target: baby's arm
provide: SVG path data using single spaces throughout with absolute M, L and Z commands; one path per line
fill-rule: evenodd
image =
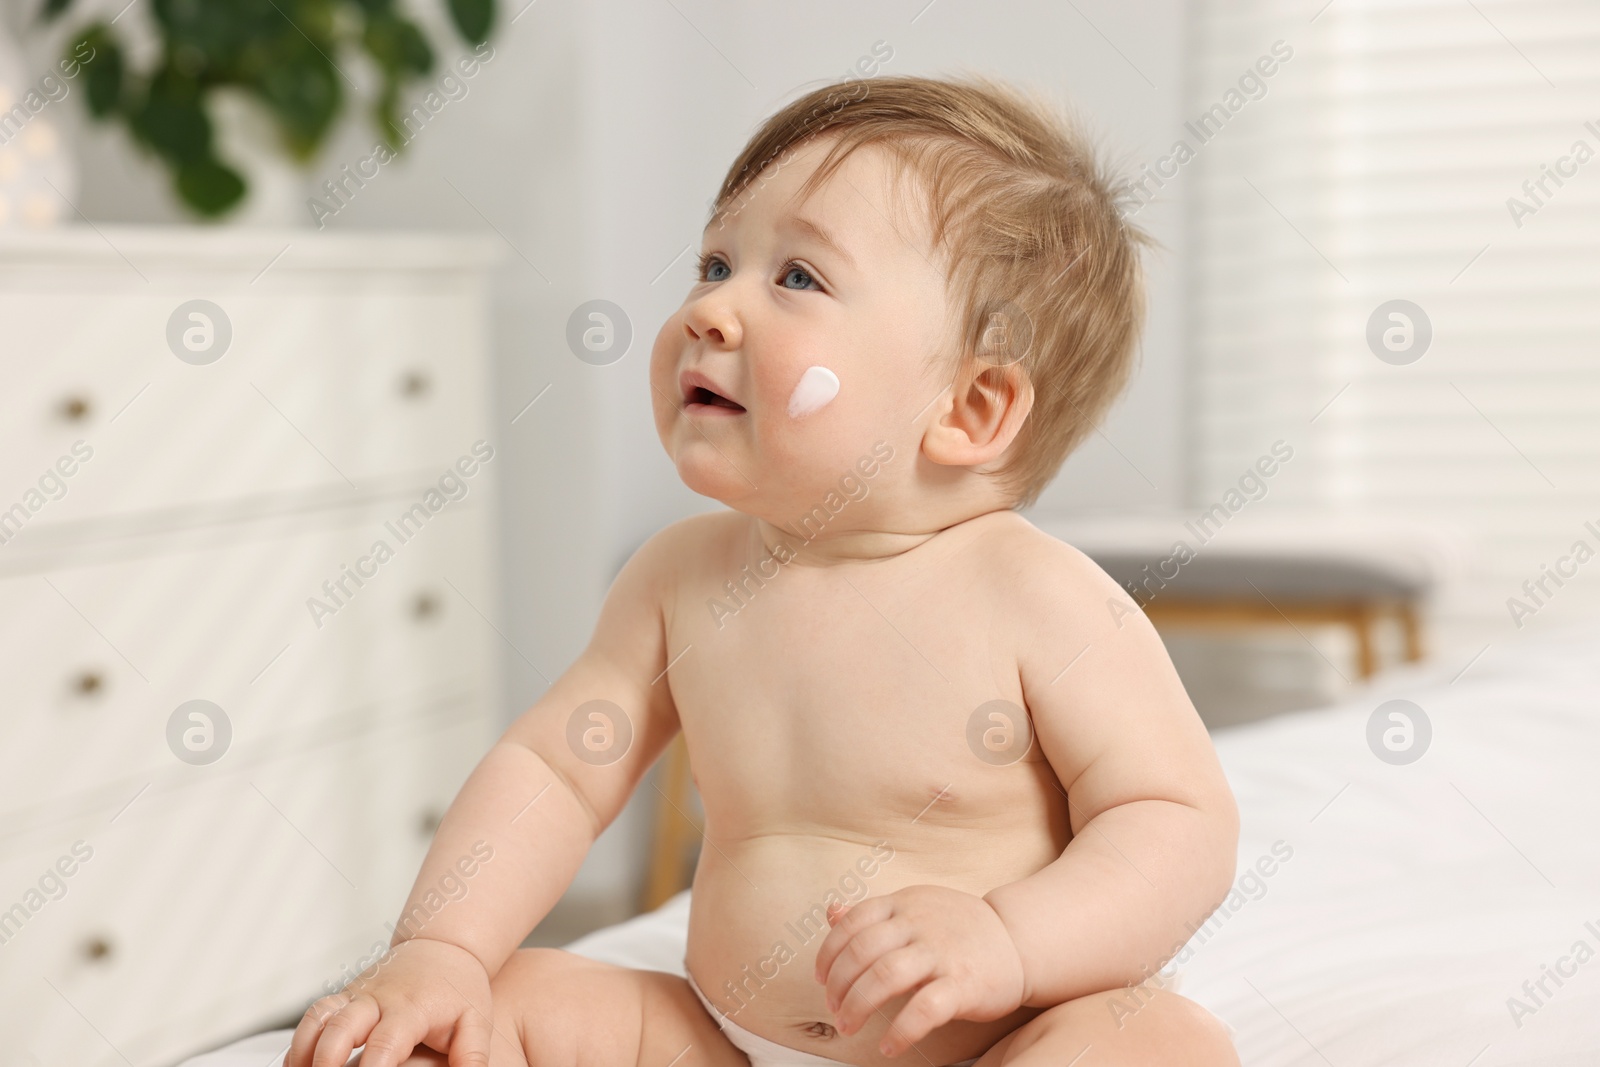
M 490 980 L 565 891 L 597 835 L 617 816 L 639 781 L 679 728 L 663 672 L 667 664 L 662 609 L 674 553 L 682 549 L 685 522 L 652 537 L 626 564 L 610 588 L 591 639 L 582 654 L 504 734 L 476 766 L 441 821 L 391 940 L 393 953 L 339 994 L 313 1004 L 295 1035 L 285 1067 L 327 1063 L 342 1065 L 353 1047 L 366 1041 L 363 1064 L 391 1067 L 424 1041 L 440 1052 L 465 1033 L 482 1061 L 453 1049 L 450 1062 L 488 1062 L 486 1003 L 480 1003 Z M 578 706 L 597 700 L 611 701 L 626 714 L 633 738 L 619 758 L 609 762 L 582 759 L 568 742 L 568 721 Z M 457 862 L 480 860 L 462 897 L 439 904 L 436 889 L 444 878 L 459 877 Z M 356 1004 L 327 1020 L 327 1014 L 353 996 Z M 619 742 L 626 729 L 613 722 Z
M 1037 741 L 1066 791 L 1073 838 L 1059 859 L 1025 879 L 998 887 L 985 896 L 1012 936 L 1023 963 L 1026 1005 L 1047 1006 L 1144 979 L 1176 951 L 1225 896 L 1234 875 L 1238 833 L 1238 810 L 1214 749 L 1152 625 L 1123 589 L 1077 549 L 1058 543 L 1040 548 L 1018 588 L 1027 590 L 1018 662 Z

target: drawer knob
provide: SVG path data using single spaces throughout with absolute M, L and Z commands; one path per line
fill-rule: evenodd
M 419 620 L 428 620 L 435 616 L 441 610 L 437 599 L 430 593 L 419 593 L 415 598 L 412 609 L 414 617 Z
M 88 417 L 92 405 L 87 397 L 74 395 L 66 398 L 60 404 L 60 415 L 68 421 L 81 421 Z
M 81 695 L 89 696 L 98 693 L 101 689 L 104 683 L 102 675 L 98 672 L 93 670 L 85 670 L 78 675 L 74 682 L 74 688 Z
M 82 954 L 88 961 L 97 962 L 107 959 L 112 955 L 113 947 L 109 939 L 101 936 L 92 936 L 85 941 L 82 946 Z
M 402 394 L 408 398 L 419 399 L 427 394 L 431 387 L 431 381 L 425 373 L 418 371 L 410 371 L 402 378 L 401 387 Z

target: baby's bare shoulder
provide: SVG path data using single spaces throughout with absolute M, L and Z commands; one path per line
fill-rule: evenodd
M 649 576 L 647 580 L 655 586 L 663 603 L 670 603 L 675 600 L 680 589 L 693 587 L 709 573 L 727 571 L 728 561 L 738 557 L 741 546 L 748 537 L 750 519 L 737 511 L 723 510 L 697 514 L 672 522 L 649 537 L 635 552 L 627 566 L 637 568 Z
M 1076 611 L 1089 602 L 1102 606 L 1109 596 L 1131 602 L 1127 594 L 1094 560 L 1073 545 L 1044 532 L 1015 511 L 994 512 L 972 521 L 984 523 L 979 534 L 986 543 L 981 557 L 991 569 L 997 587 L 1014 599 L 1015 610 L 1025 615 L 1037 612 L 1052 615 Z
M 749 518 L 732 509 L 699 513 L 677 520 L 660 529 L 638 550 L 642 553 L 647 550 L 659 560 L 680 565 L 725 552 L 748 530 Z
M 1143 667 L 1166 658 L 1164 645 L 1134 599 L 1088 555 L 1076 547 L 1045 532 L 1014 511 L 984 517 L 982 564 L 987 587 L 995 599 L 992 618 L 1003 621 L 1020 668 L 1047 669 L 1053 678 L 1063 663 L 1090 644 L 1101 650 L 1117 647 L 1124 665 Z

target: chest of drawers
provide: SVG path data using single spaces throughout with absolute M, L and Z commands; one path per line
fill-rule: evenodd
M 468 237 L 99 227 L 0 236 L 0 1030 L 18 1064 L 165 1064 L 280 1019 L 345 981 L 389 934 L 441 813 L 493 738 L 500 698 L 495 535 L 498 436 L 489 419 L 488 278 L 497 247 Z

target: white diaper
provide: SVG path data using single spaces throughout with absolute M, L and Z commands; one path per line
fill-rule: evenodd
M 691 988 L 709 1014 L 716 1020 L 730 1043 L 747 1055 L 752 1067 L 851 1067 L 841 1062 L 789 1047 L 759 1036 L 735 1024 L 718 1008 L 709 1001 L 685 966 L 685 973 Z M 977 1061 L 974 1057 L 948 1067 L 972 1067 Z

